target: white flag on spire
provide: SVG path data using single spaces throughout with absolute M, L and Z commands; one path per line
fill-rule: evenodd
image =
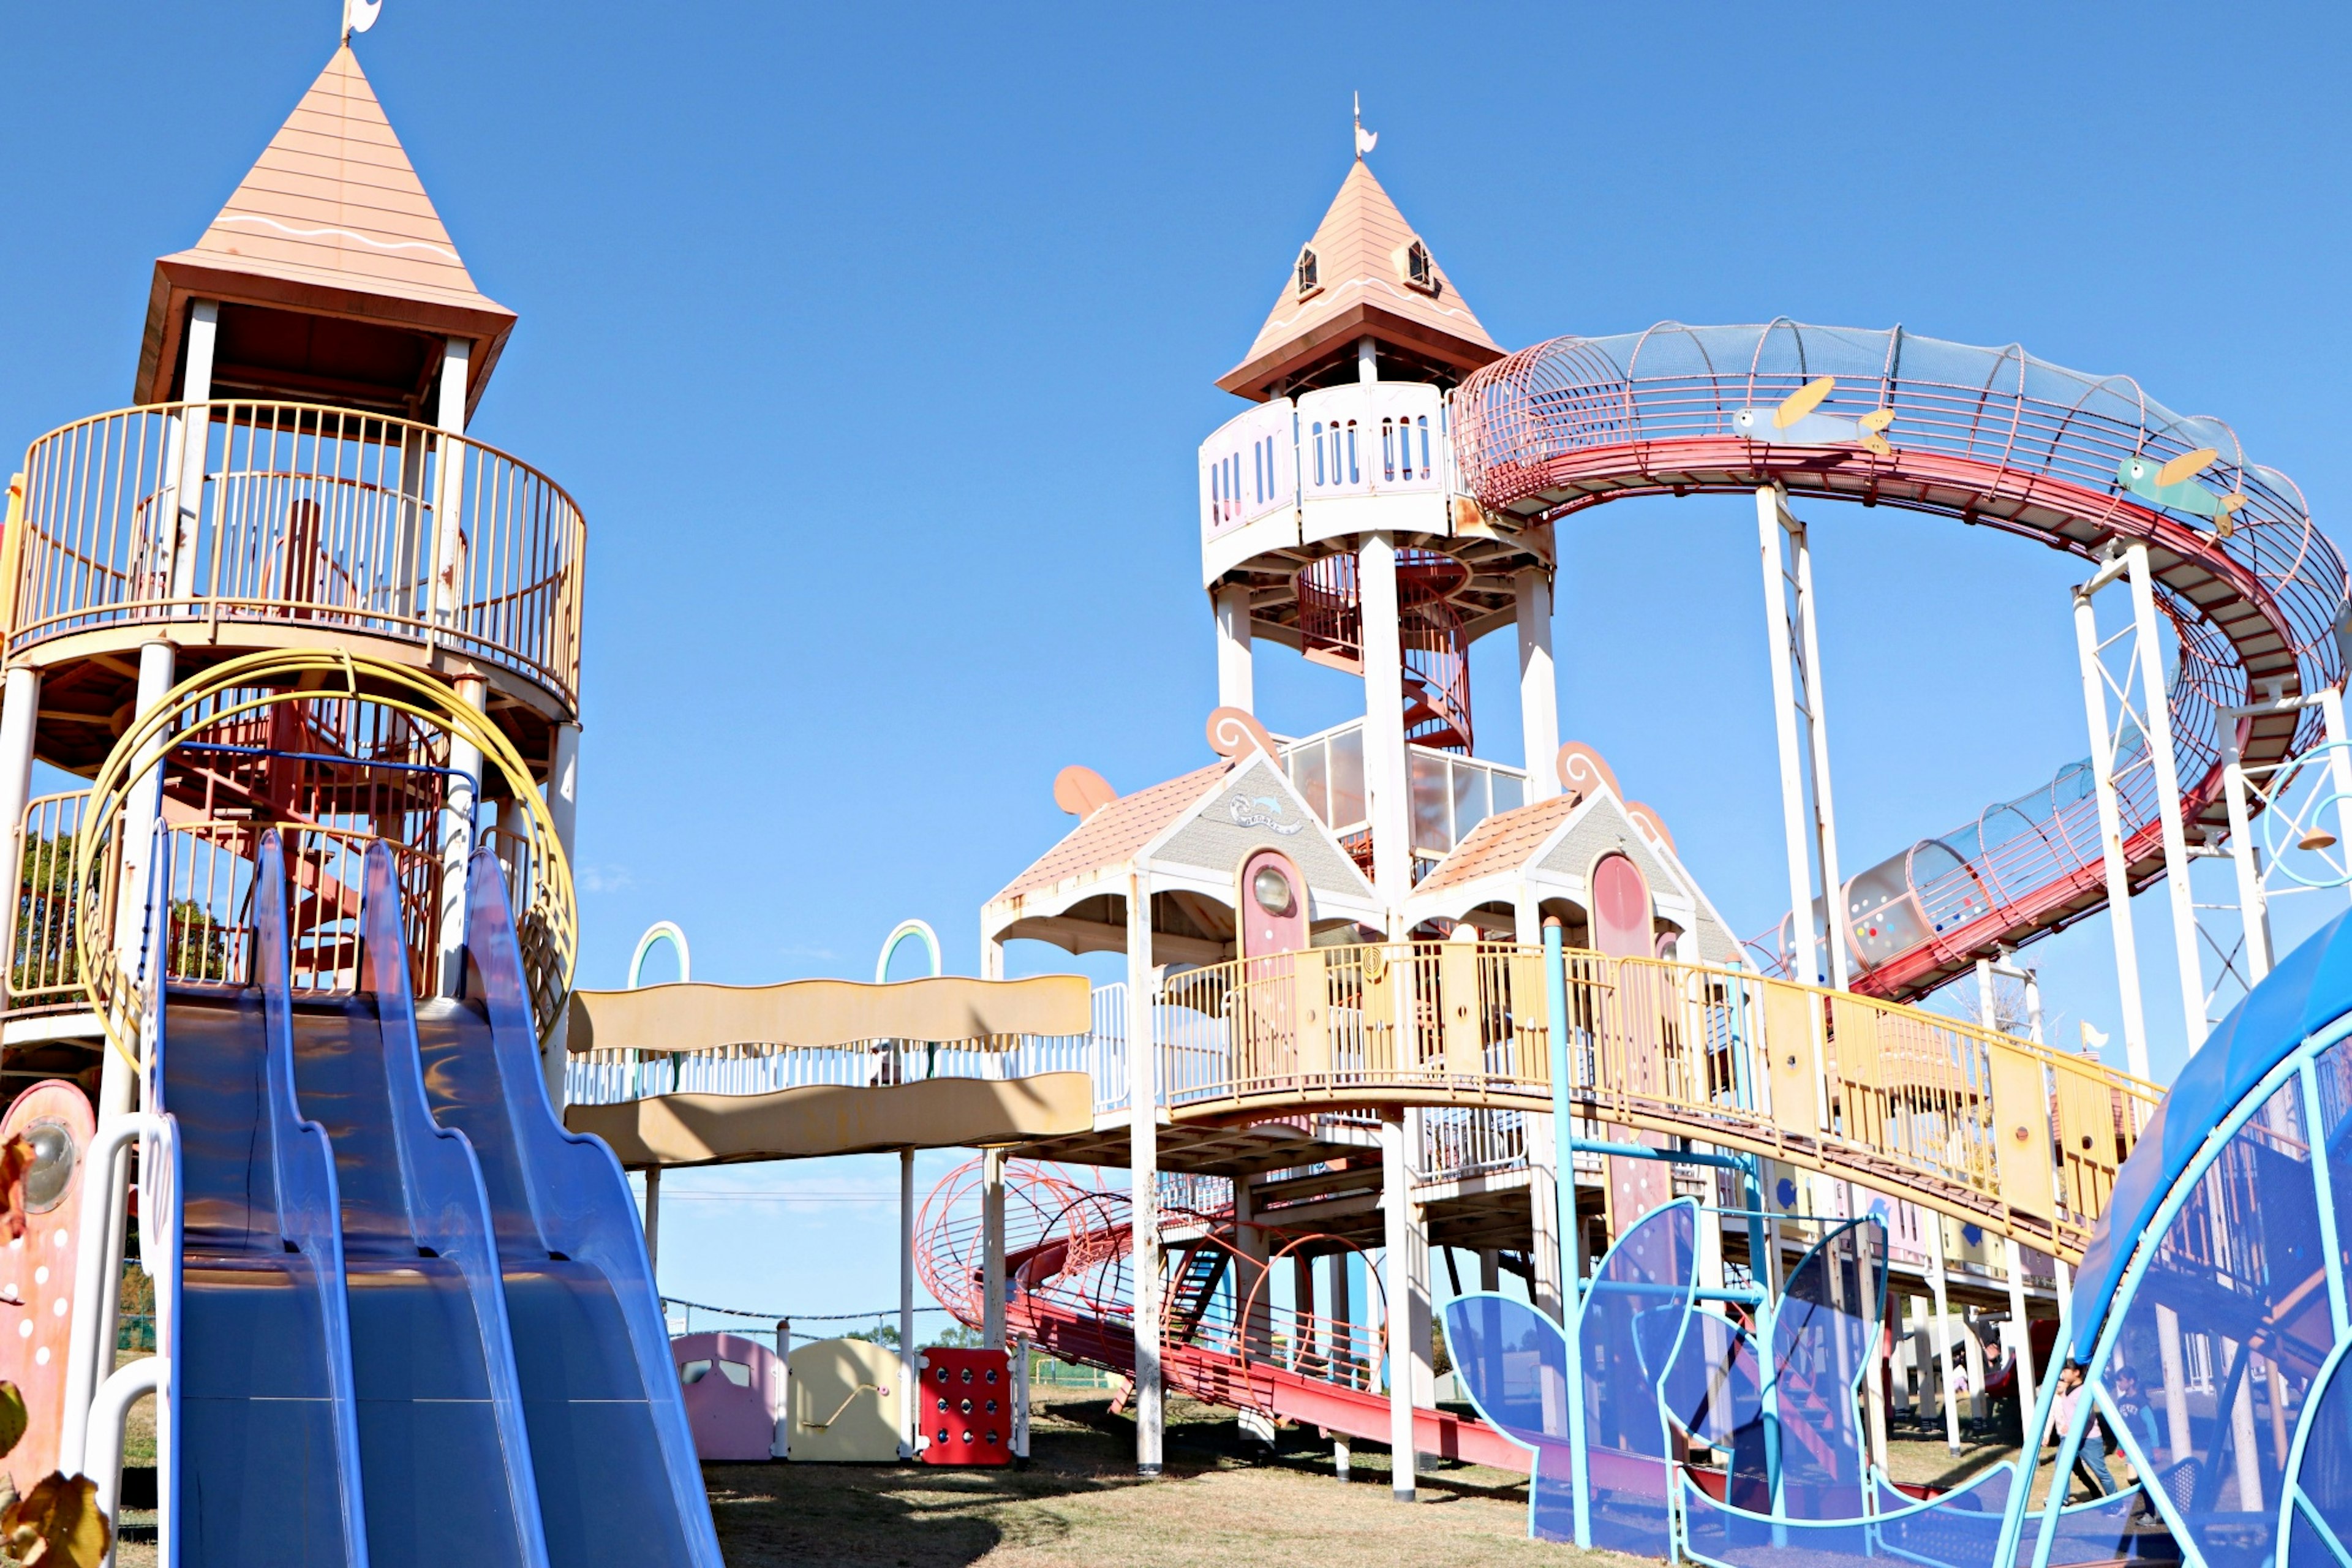
M 346 38 L 354 34 L 366 32 L 375 24 L 383 0 L 344 0 L 343 14 L 343 28 Z
M 1360 158 L 1371 152 L 1377 144 L 1377 133 L 1364 130 L 1360 121 L 1360 94 L 1355 96 L 1354 143 L 1356 155 Z

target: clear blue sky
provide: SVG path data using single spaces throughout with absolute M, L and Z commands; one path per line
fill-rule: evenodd
M 743 982 L 869 971 L 881 935 L 910 913 L 939 926 L 954 969 L 974 965 L 978 906 L 1067 826 L 1049 799 L 1054 770 L 1082 761 L 1129 790 L 1198 764 L 1215 679 L 1192 505 L 1194 446 L 1238 406 L 1211 383 L 1240 356 L 1349 163 L 1349 93 L 1361 89 L 1380 175 L 1498 341 L 1786 316 L 2026 347 L 2062 364 L 2137 375 L 2158 400 L 2232 420 L 2252 458 L 2292 474 L 2331 529 L 2345 498 L 2345 309 L 2347 16 L 2333 6 L 1042 8 L 387 3 L 358 53 L 480 287 L 522 316 L 475 427 L 571 488 L 592 524 L 582 823 L 585 984 L 617 984 L 637 931 L 666 916 L 690 932 L 698 977 Z M 241 0 L 206 6 L 16 6 L 0 73 L 9 202 L 0 292 L 9 302 L 0 441 L 126 402 L 153 257 L 192 242 L 332 48 L 333 0 Z M 2080 565 L 2031 545 L 1930 519 L 1812 507 L 1843 858 L 1854 868 L 2036 784 L 2085 749 L 2064 594 Z M 1733 924 L 1755 931 L 1784 909 L 1751 508 L 1729 499 L 1611 505 L 1566 528 L 1558 626 L 1564 734 L 1591 741 L 1661 814 Z M 662 1272 L 676 1293 L 813 1312 L 891 1299 L 889 1208 L 832 1198 L 675 1205 Z M 2105 921 L 2036 948 L 2055 1015 L 2116 1026 Z M 1277 731 L 1337 721 L 1358 689 L 1272 649 L 1260 660 L 1261 710 Z M 845 1163 L 705 1175 L 700 1185 L 825 1194 L 888 1190 L 881 1163 Z M 1482 748 L 1517 756 L 1508 651 L 1495 638 L 1474 659 Z M 2158 896 L 2140 914 L 2158 1066 L 2180 1057 Z

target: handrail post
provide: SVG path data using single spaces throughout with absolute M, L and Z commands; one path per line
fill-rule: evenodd
M 1561 1274 L 1561 1298 L 1567 1367 L 1566 1404 L 1571 1468 L 1572 1530 L 1575 1545 L 1585 1550 L 1591 1546 L 1581 1343 L 1580 1238 L 1577 1213 L 1573 1126 L 1570 1120 L 1567 996 L 1562 928 L 1558 917 L 1546 917 L 1542 929 L 1549 1039 Z

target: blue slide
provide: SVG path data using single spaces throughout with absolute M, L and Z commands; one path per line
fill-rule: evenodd
M 500 868 L 485 856 L 471 867 L 469 1000 L 413 1003 L 394 866 L 382 845 L 366 857 L 361 995 L 307 997 L 290 994 L 286 868 L 274 834 L 257 857 L 256 987 L 173 987 L 156 1043 L 158 1100 L 180 1129 L 184 1209 L 181 1322 L 179 1520 L 163 1561 L 204 1567 L 572 1568 L 621 1562 L 657 1568 L 720 1568 L 719 1553 L 630 1192 L 609 1150 L 562 1130 L 546 1099 Z

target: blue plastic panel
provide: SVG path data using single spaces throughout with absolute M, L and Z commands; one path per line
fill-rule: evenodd
M 1858 1391 L 1867 1370 L 1865 1355 L 1876 1335 L 1867 1304 L 1884 1302 L 1885 1252 L 1884 1228 L 1874 1218 L 1864 1218 L 1833 1229 L 1802 1258 L 1788 1279 L 1772 1322 L 1780 1472 L 1781 1511 L 1793 1518 L 1813 1520 L 1855 1519 L 1864 1513 L 1864 1442 Z
M 1686 1436 L 1727 1456 L 1726 1489 L 1730 1504 L 1762 1513 L 1770 1511 L 1770 1474 L 1758 1363 L 1752 1337 L 1740 1326 L 1711 1312 L 1695 1311 L 1687 1319 L 1679 1348 L 1662 1390 L 1668 1415 Z
M 1696 1283 L 1696 1207 L 1686 1199 L 1658 1208 L 1629 1229 L 1602 1258 L 1583 1299 L 1580 1348 L 1583 1363 L 1592 1546 L 1654 1558 L 1670 1555 L 1667 1511 L 1671 1450 L 1657 1387 L 1676 1352 Z
M 478 1157 L 495 1228 L 550 1561 L 560 1568 L 627 1563 L 634 1568 L 722 1568 L 634 1197 L 617 1161 L 599 1140 L 566 1131 L 547 1100 L 521 959 L 499 862 L 485 850 L 468 867 L 468 1003 L 423 1006 L 416 1017 L 428 1097 L 436 1120 L 466 1133 Z
M 1559 1326 L 1526 1302 L 1482 1291 L 1454 1299 L 1444 1307 L 1446 1343 L 1465 1391 L 1481 1418 L 1531 1450 L 1530 1534 L 1538 1539 L 1573 1541 L 1573 1485 L 1566 1395 L 1567 1346 Z
M 2006 1462 L 1990 1468 L 1953 1490 L 1928 1501 L 1915 1500 L 1878 1482 L 1877 1517 L 1823 1520 L 1796 1516 L 1779 1518 L 1717 1503 L 1686 1482 L 1682 1492 L 1691 1556 L 1724 1568 L 1840 1568 L 1841 1563 L 1865 1561 L 1922 1563 L 1928 1568 L 1990 1568 L 1997 1558 L 2001 1522 L 2014 1486 L 2014 1468 Z
M 2292 1081 L 2271 1097 L 2219 1152 L 2168 1224 L 2094 1373 L 2122 1444 L 2175 1530 L 2214 1568 L 2270 1568 L 2275 1555 L 2287 1452 L 2307 1394 L 2336 1339 L 2320 1242 L 2322 1235 L 2299 1087 Z
M 178 1123 L 184 1208 L 181 1322 L 178 1531 L 183 1568 L 363 1568 L 369 1563 L 334 1161 L 326 1133 L 299 1110 L 286 986 L 289 955 L 283 860 L 275 834 L 263 839 L 255 901 L 257 965 L 262 993 L 177 994 L 163 1012 L 161 1106 Z

